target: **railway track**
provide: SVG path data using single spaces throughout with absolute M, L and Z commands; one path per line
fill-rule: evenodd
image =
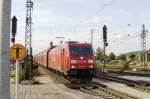
M 128 86 L 132 87 L 138 90 L 145 92 L 150 93 L 150 86 L 149 88 L 150 84 L 149 82 L 140 82 L 136 81 L 123 78 L 121 78 L 109 75 L 102 73 L 98 73 L 96 77 L 98 78 L 107 80 L 116 82 L 120 83 L 125 84 Z
M 70 81 L 62 77 L 50 70 L 44 67 L 40 66 L 39 68 L 41 69 L 53 78 L 57 81 L 58 81 L 64 84 L 67 84 L 72 83 Z
M 107 72 L 119 74 L 125 75 L 129 75 L 132 76 L 130 75 L 135 76 L 139 76 L 146 77 L 150 77 L 150 73 L 148 72 L 144 72 L 140 71 L 142 72 L 138 72 L 126 71 L 122 71 L 115 69 L 107 69 L 106 68 Z M 103 70 L 98 70 L 101 71 Z
M 89 82 L 88 83 L 93 86 L 94 86 L 95 89 L 90 89 L 85 87 L 81 87 L 80 90 L 86 93 L 96 96 L 98 96 L 104 99 L 141 99 L 141 98 L 134 96 L 132 96 L 126 93 L 115 90 L 105 85 L 100 85 L 95 83 Z
M 121 74 L 128 75 L 139 76 L 146 77 L 150 77 L 150 73 L 146 72 L 133 72 L 123 71 L 125 72 L 120 72 Z
M 81 84 L 74 84 L 69 81 L 70 80 L 64 79 L 64 78 L 49 70 L 46 69 L 48 68 L 41 67 L 39 68 L 45 71 L 43 72 L 45 72 L 49 75 L 53 77 L 53 78 L 66 85 L 67 85 L 68 88 L 68 85 L 70 89 L 71 88 L 76 89 L 88 94 L 100 97 L 100 98 L 109 99 L 140 99 L 140 98 L 133 96 L 129 95 L 129 94 L 118 91 L 108 87 L 108 86 L 98 83 L 90 82 L 85 83 Z

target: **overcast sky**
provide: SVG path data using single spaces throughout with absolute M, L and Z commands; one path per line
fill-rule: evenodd
M 64 36 L 64 41 L 73 40 L 84 42 L 90 42 L 90 30 L 94 28 L 94 48 L 97 48 L 98 46 L 103 47 L 102 36 L 102 26 L 105 24 L 108 28 L 108 41 L 109 45 L 107 48 L 107 53 L 113 52 L 117 54 L 123 53 L 131 51 L 136 51 L 141 49 L 140 40 L 140 35 L 142 24 L 145 24 L 148 31 L 150 27 L 150 0 L 34 0 L 33 19 L 33 49 L 35 54 L 49 46 L 49 42 L 52 41 L 56 44 L 58 44 L 58 39 L 55 38 L 59 36 Z M 12 0 L 12 16 L 17 16 L 18 20 L 18 27 L 17 42 L 20 42 L 24 44 L 25 32 L 25 26 L 26 0 Z M 147 48 L 148 49 L 150 48 L 150 44 L 148 40 Z M 148 39 L 150 38 L 148 35 Z

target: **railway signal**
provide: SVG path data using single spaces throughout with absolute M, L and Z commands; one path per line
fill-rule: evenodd
M 17 30 L 17 19 L 15 15 L 12 19 L 12 36 L 11 41 L 14 45 L 15 39 L 15 38 Z
M 103 27 L 103 38 L 104 42 L 107 42 L 107 28 L 105 24 Z
M 104 62 L 103 71 L 104 73 L 105 63 L 105 54 L 106 46 L 108 46 L 107 39 L 107 26 L 105 24 L 103 27 L 103 37 L 104 49 L 103 51 L 104 55 Z
M 12 19 L 12 36 L 15 37 L 17 30 L 17 18 L 14 16 Z

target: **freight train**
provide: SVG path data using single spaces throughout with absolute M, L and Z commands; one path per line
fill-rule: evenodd
M 82 81 L 80 82 L 91 81 L 92 79 L 96 74 L 96 69 L 95 58 L 92 46 L 91 44 L 75 42 L 64 42 L 66 43 L 59 45 L 61 46 L 53 46 L 52 42 L 51 45 L 49 48 L 34 56 L 34 62 L 36 65 L 40 65 L 51 69 L 57 71 L 57 73 L 58 73 L 68 78 L 72 81 L 77 80 Z

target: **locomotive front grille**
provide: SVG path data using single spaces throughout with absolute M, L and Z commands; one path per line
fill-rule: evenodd
M 75 76 L 80 78 L 81 77 L 82 78 L 95 76 L 96 74 L 96 70 L 94 69 L 81 69 L 77 70 L 71 70 L 69 74 L 71 76 Z

